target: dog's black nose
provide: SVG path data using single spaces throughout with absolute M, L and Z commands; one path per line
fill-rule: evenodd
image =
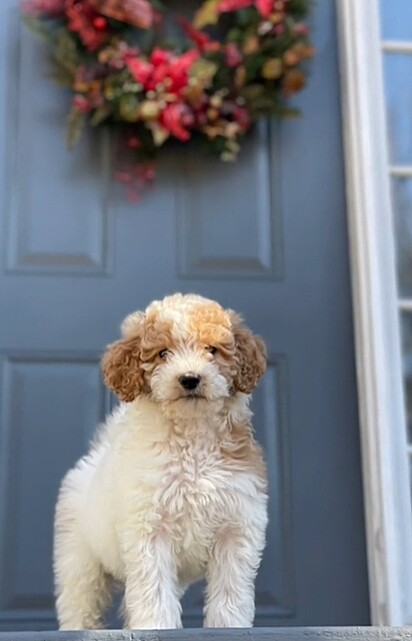
M 191 374 L 187 374 L 180 377 L 179 380 L 180 385 L 186 390 L 193 390 L 197 388 L 200 382 L 200 376 L 195 375 Z

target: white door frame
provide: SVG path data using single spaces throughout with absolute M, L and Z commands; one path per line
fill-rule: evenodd
M 399 316 L 395 264 L 394 234 L 390 194 L 390 174 L 387 150 L 382 65 L 382 52 L 379 19 L 379 0 L 337 0 L 342 81 L 341 88 L 343 116 L 348 220 L 355 331 L 357 369 L 369 577 L 370 599 L 372 623 L 376 625 L 398 625 L 412 623 L 412 525 L 399 328 Z

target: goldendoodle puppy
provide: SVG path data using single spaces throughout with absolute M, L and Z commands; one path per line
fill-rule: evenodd
M 122 401 L 99 431 L 89 451 L 64 478 L 56 507 L 54 561 L 58 619 L 61 629 L 101 628 L 104 612 L 109 603 L 112 580 L 125 585 L 124 608 L 126 627 L 136 629 L 181 628 L 181 597 L 189 584 L 206 576 L 205 627 L 250 627 L 254 619 L 254 582 L 264 546 L 267 517 L 266 475 L 261 450 L 253 438 L 249 397 L 266 367 L 266 353 L 263 341 L 250 332 L 236 313 L 200 296 L 176 294 L 152 303 L 144 312 L 132 313 L 122 324 L 122 339 L 109 346 L 101 362 L 106 383 Z

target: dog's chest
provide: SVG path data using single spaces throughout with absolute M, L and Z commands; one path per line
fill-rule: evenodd
M 182 442 L 178 440 L 170 442 L 167 460 L 161 472 L 161 481 L 155 497 L 155 502 L 161 513 L 163 522 L 168 522 L 171 528 L 174 524 L 183 526 L 185 531 L 202 537 L 210 535 L 212 531 L 227 512 L 233 474 L 225 462 L 218 444 L 199 437 Z
M 185 573 L 189 569 L 201 572 L 205 564 L 219 528 L 227 521 L 233 504 L 229 497 L 232 493 L 231 488 L 232 474 L 226 467 L 218 447 L 199 439 L 193 442 L 179 443 L 171 446 L 168 464 L 163 470 L 161 483 L 155 495 L 156 510 L 164 528 L 175 542 L 181 571 Z
M 158 501 L 171 513 L 193 512 L 217 500 L 227 486 L 231 475 L 225 465 L 217 445 L 208 443 L 199 438 L 182 444 L 178 442 L 170 445 L 168 460 L 162 472 L 162 478 L 159 490 Z

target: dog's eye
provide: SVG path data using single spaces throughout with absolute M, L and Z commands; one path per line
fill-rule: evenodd
M 218 349 L 214 346 L 207 346 L 206 349 L 209 353 L 213 355 L 216 354 L 217 350 Z
M 169 350 L 168 349 L 164 349 L 160 351 L 158 355 L 161 359 L 163 359 L 169 354 Z

